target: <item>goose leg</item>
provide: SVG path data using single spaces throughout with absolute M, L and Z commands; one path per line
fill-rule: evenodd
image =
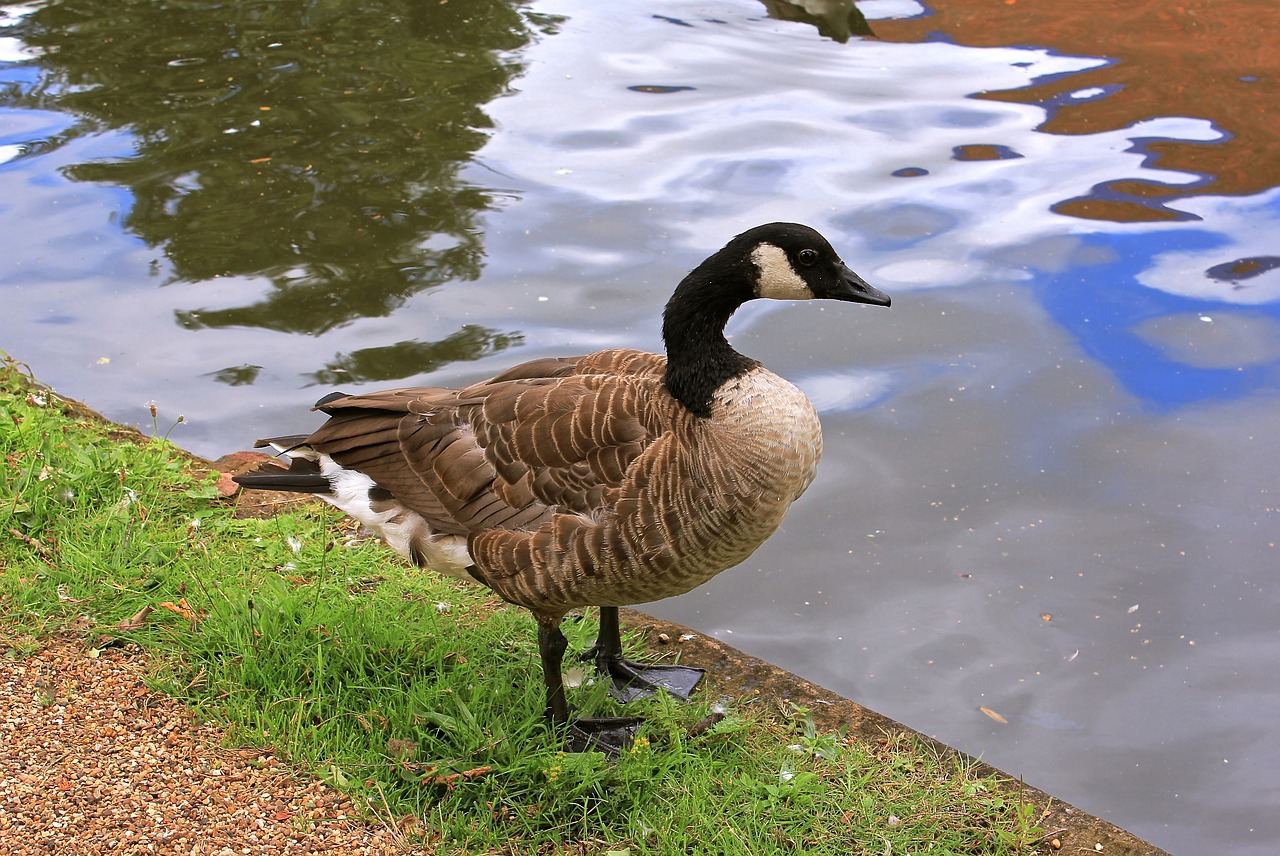
M 564 687 L 562 671 L 564 654 L 568 642 L 559 628 L 560 617 L 537 617 L 539 648 L 547 694 L 547 717 L 555 729 L 567 728 L 567 750 L 573 752 L 600 751 L 613 756 L 629 747 L 639 730 L 642 719 L 635 717 L 601 718 L 586 718 L 571 720 Z
M 612 679 L 614 696 L 624 703 L 651 695 L 660 688 L 685 701 L 689 698 L 704 674 L 704 670 L 676 665 L 646 664 L 627 660 L 622 656 L 618 607 L 600 607 L 600 626 L 596 644 L 583 655 L 583 659 L 594 659 L 598 670 Z
M 543 668 L 547 697 L 547 718 L 556 725 L 565 725 L 569 720 L 569 710 L 565 693 L 562 670 L 563 654 L 567 647 L 567 640 L 559 628 L 559 619 L 545 619 L 539 615 L 538 620 L 538 639 L 540 656 Z

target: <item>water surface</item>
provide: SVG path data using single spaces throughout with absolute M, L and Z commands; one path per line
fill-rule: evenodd
M 827 446 L 818 478 L 775 537 L 743 566 L 651 610 L 724 639 L 965 750 L 1177 853 L 1271 853 L 1280 834 L 1280 708 L 1275 427 L 1280 409 L 1280 158 L 1274 157 L 1280 22 L 1270 2 L 1008 4 L 872 0 L 813 19 L 782 3 L 386 2 L 334 7 L 296 2 L 126 5 L 81 1 L 9 7 L 0 22 L 1 345 L 59 388 L 122 421 L 148 423 L 151 400 L 179 443 L 211 457 L 318 422 L 305 408 L 329 389 L 470 382 L 520 359 L 613 346 L 659 347 L 658 314 L 675 281 L 742 228 L 780 218 L 819 226 L 856 270 L 895 297 L 892 310 L 778 303 L 743 307 L 730 328 L 735 346 L 804 386 L 821 409 Z

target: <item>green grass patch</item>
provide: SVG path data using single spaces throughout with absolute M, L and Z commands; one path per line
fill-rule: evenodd
M 614 760 L 597 753 L 567 754 L 543 723 L 544 699 L 532 619 L 483 591 L 406 566 L 378 543 L 356 540 L 341 515 L 311 503 L 270 519 L 236 519 L 231 504 L 218 499 L 214 481 L 163 439 L 119 431 L 74 410 L 7 358 L 0 368 L 0 452 L 6 462 L 0 492 L 0 654 L 28 656 L 42 635 L 75 627 L 91 646 L 121 637 L 148 647 L 161 665 L 152 684 L 226 727 L 231 743 L 264 747 L 352 795 L 373 814 L 444 853 L 753 854 L 1030 854 L 1039 840 L 1033 809 L 1010 783 L 981 775 L 971 764 L 904 733 L 867 741 L 817 729 L 806 709 L 733 702 L 711 728 L 696 728 L 713 710 L 714 698 L 688 705 L 662 697 L 626 706 L 647 720 L 635 747 Z M 602 686 L 588 684 L 571 691 L 571 701 L 584 716 L 621 714 Z M 591 644 L 595 623 L 569 618 L 564 630 L 579 651 Z

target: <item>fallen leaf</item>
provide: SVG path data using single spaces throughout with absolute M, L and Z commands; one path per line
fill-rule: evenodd
M 722 710 L 717 710 L 712 712 L 695 724 L 688 732 L 690 737 L 695 737 L 705 732 L 725 719 L 726 713 Z
M 483 777 L 492 771 L 492 766 L 483 766 L 461 772 L 441 775 L 428 774 L 421 779 L 423 784 L 440 784 L 451 790 L 460 782 Z
M 194 624 L 200 620 L 200 616 L 193 610 L 189 606 L 185 598 L 180 598 L 179 602 L 175 604 L 169 601 L 161 602 L 158 606 L 176 613 L 186 618 Z

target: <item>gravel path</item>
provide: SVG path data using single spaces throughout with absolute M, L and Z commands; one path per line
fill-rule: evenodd
M 335 854 L 369 856 L 416 853 L 395 830 L 362 821 L 349 799 L 319 782 L 299 781 L 275 758 L 255 750 L 236 752 L 219 747 L 220 733 L 211 726 L 198 723 L 182 705 L 145 687 L 146 656 L 134 646 L 105 650 L 94 659 L 79 642 L 48 639 L 36 654 L 16 659 L 0 655 L 0 852 L 9 856 L 79 854 Z

